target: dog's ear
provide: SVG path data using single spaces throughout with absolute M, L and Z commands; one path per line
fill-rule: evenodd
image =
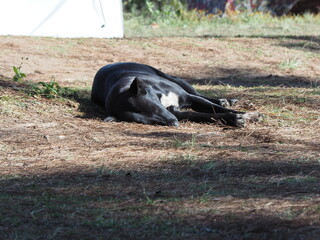
M 131 84 L 130 87 L 130 91 L 135 95 L 139 95 L 146 94 L 146 91 L 143 81 L 137 77 L 135 77 L 135 78 Z

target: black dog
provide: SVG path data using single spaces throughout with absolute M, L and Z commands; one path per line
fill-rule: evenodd
M 93 81 L 91 100 L 105 108 L 107 113 L 107 117 L 104 121 L 124 121 L 148 124 L 168 125 L 179 126 L 178 121 L 183 120 L 188 120 L 196 122 L 220 122 L 229 125 L 239 127 L 244 127 L 247 120 L 258 120 L 259 113 L 248 113 L 240 112 L 224 107 L 230 105 L 233 101 L 222 99 L 211 99 L 201 95 L 189 84 L 183 80 L 166 74 L 150 66 L 136 63 L 115 63 L 101 68 L 97 73 Z M 179 111 L 180 108 L 190 108 L 194 111 Z

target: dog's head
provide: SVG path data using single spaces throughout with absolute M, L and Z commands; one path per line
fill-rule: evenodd
M 164 106 L 160 99 L 161 97 L 152 87 L 147 84 L 142 80 L 136 77 L 132 82 L 128 90 L 125 91 L 120 94 L 117 105 L 120 107 L 116 110 L 114 114 L 117 119 L 123 121 L 130 121 L 142 123 L 146 124 L 150 124 L 172 126 L 178 126 L 178 120 L 171 112 L 166 109 L 167 106 Z

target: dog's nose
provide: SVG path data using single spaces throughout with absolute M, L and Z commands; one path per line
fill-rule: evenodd
M 176 120 L 172 122 L 172 126 L 177 127 L 179 126 L 179 122 Z

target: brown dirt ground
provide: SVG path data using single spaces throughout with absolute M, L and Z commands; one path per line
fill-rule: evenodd
M 11 207 L 1 210 L 0 229 L 8 239 L 14 239 L 15 234 L 27 239 L 23 234 L 34 239 L 86 239 L 110 237 L 129 239 L 149 239 L 154 236 L 163 239 L 313 239 L 320 234 L 320 153 L 319 142 L 320 130 L 319 113 L 320 99 L 319 92 L 301 104 L 292 98 L 278 95 L 256 99 L 250 92 L 251 87 L 260 86 L 282 88 L 286 91 L 294 88 L 303 94 L 319 84 L 320 75 L 319 38 L 315 37 L 297 39 L 283 38 L 177 38 L 109 39 L 65 39 L 22 37 L 0 37 L 0 108 L 0 156 L 1 194 L 8 197 Z M 23 60 L 22 70 L 32 82 L 50 81 L 52 75 L 61 86 L 84 88 L 87 95 L 95 73 L 101 67 L 112 62 L 131 61 L 149 64 L 167 73 L 187 79 L 201 90 L 222 93 L 227 97 L 238 97 L 242 99 L 239 108 L 250 108 L 245 105 L 246 101 L 254 101 L 254 109 L 268 115 L 266 120 L 239 130 L 210 124 L 183 123 L 177 128 L 126 123 L 106 123 L 102 121 L 104 111 L 86 101 L 55 99 L 28 96 L 19 90 L 20 84 L 10 81 L 13 75 L 12 66 L 19 66 L 22 57 L 29 60 Z M 64 203 L 57 196 L 67 197 L 63 217 L 50 215 L 50 209 L 45 206 L 37 206 L 31 197 L 43 197 L 45 192 L 54 196 L 55 206 Z M 123 223 L 129 225 L 130 233 L 122 226 L 99 226 L 93 212 L 97 209 L 105 209 L 104 218 L 112 217 L 119 225 Z M 265 106 L 270 102 L 280 109 L 287 109 L 295 112 L 301 121 L 287 123 L 285 119 Z M 280 64 L 288 60 L 301 60 L 299 68 L 282 68 Z M 68 200 L 68 196 L 89 198 L 77 203 Z M 230 87 L 230 91 L 222 92 L 217 84 Z M 81 225 L 85 219 L 92 222 Z M 11 213 L 18 208 L 20 213 Z M 157 224 L 166 228 L 155 228 Z M 10 219 L 19 219 L 13 223 Z

